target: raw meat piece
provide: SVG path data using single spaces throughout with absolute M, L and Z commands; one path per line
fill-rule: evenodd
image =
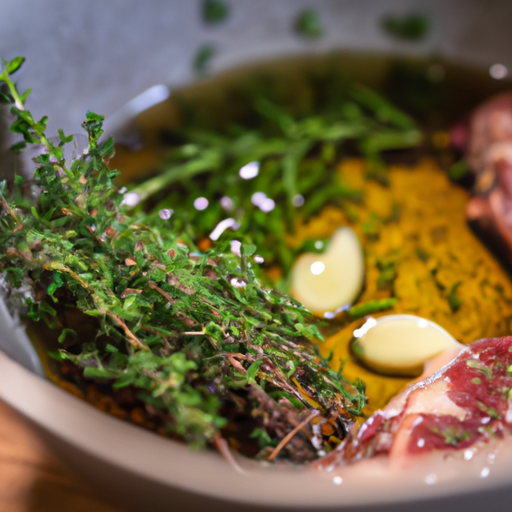
M 365 422 L 353 438 L 347 440 L 336 455 L 337 459 L 354 461 L 382 454 L 388 455 L 391 460 L 439 450 L 447 451 L 464 449 L 477 443 L 485 443 L 494 438 L 501 438 L 512 431 L 512 336 L 484 339 L 462 348 L 455 359 L 429 376 L 412 384 L 390 402 L 385 409 L 378 411 Z

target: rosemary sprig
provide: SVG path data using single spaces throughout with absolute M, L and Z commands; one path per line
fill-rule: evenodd
M 112 182 L 117 174 L 106 165 L 114 147 L 110 139 L 100 146 L 103 116 L 88 112 L 83 126 L 90 140 L 87 153 L 71 161 L 64 160 L 63 148 L 73 139 L 61 133 L 58 145 L 45 135 L 46 118 L 36 122 L 24 106 L 28 92 L 20 94 L 10 76 L 23 64 L 23 58 L 4 63 L 0 80 L 8 89 L 1 97 L 10 104 L 15 120 L 10 129 L 24 137 L 14 148 L 20 150 L 26 144 L 42 144 L 45 149 L 35 160 L 37 167 L 32 184 L 40 191 L 35 203 L 23 194 L 26 183 L 17 175 L 12 192 L 3 182 L 0 189 L 0 267 L 12 289 L 11 294 L 22 293 L 29 318 L 44 321 L 58 332 L 63 347 L 52 355 L 58 360 L 68 360 L 83 370 L 84 377 L 110 384 L 113 389 L 132 388 L 148 411 L 157 411 L 163 419 L 166 429 L 196 447 L 217 441 L 235 414 L 245 416 L 267 455 L 290 432 L 312 414 L 335 425 L 339 440 L 365 404 L 364 387 L 360 382 L 352 383 L 330 369 L 327 361 L 317 355 L 310 340 L 323 339 L 309 312 L 286 294 L 263 288 L 255 275 L 254 246 L 243 244 L 239 257 L 231 252 L 227 242 L 199 254 L 185 243 L 190 236 L 158 215 L 129 212 Z M 306 425 L 279 453 L 297 461 L 305 461 L 330 448 L 329 441 L 318 441 Z M 85 342 L 65 320 L 65 313 L 76 308 L 97 326 L 96 337 Z
M 339 155 L 348 143 L 356 144 L 367 160 L 369 177 L 385 180 L 383 151 L 413 147 L 421 144 L 422 136 L 413 120 L 378 94 L 362 86 L 351 84 L 335 109 L 329 109 L 326 113 L 296 118 L 260 94 L 252 97 L 252 129 L 224 133 L 219 129 L 201 130 L 185 127 L 175 135 L 184 142 L 170 150 L 159 174 L 136 186 L 131 191 L 141 204 L 157 195 L 159 199 L 157 209 L 168 208 L 174 210 L 177 227 L 185 229 L 195 241 L 211 236 L 213 228 L 226 219 L 233 219 L 237 230 L 226 229 L 220 237 L 224 240 L 235 238 L 256 245 L 267 266 L 276 265 L 287 275 L 299 249 L 289 247 L 286 241 L 287 233 L 293 232 L 297 217 L 305 220 L 318 213 L 327 204 L 361 200 L 361 193 L 343 183 L 335 169 Z M 208 200 L 207 209 L 194 209 L 194 200 L 201 196 Z M 242 171 L 248 164 L 254 172 L 248 177 Z M 166 190 L 169 195 L 162 199 Z

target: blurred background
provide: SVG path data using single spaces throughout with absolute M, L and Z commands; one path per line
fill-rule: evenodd
M 198 75 L 193 66 L 199 51 L 207 47 L 214 50 L 208 63 L 208 71 L 212 73 L 246 62 L 278 56 L 329 51 L 335 49 L 369 49 L 381 52 L 399 52 L 411 54 L 437 53 L 443 56 L 488 66 L 497 61 L 512 70 L 512 55 L 507 44 L 512 16 L 512 2 L 500 0 L 301 0 L 228 0 L 229 13 L 219 22 L 205 19 L 202 0 L 2 0 L 0 21 L 0 52 L 7 60 L 21 54 L 28 60 L 18 77 L 21 88 L 33 88 L 29 106 L 36 116 L 48 115 L 50 132 L 62 127 L 65 132 L 77 132 L 86 110 L 90 109 L 109 117 L 131 99 L 155 84 L 175 86 L 189 82 Z M 427 36 L 418 40 L 403 40 L 391 37 L 382 30 L 382 18 L 389 15 L 402 16 L 413 13 L 426 14 L 433 22 Z M 322 28 L 322 37 L 301 37 L 294 28 L 299 14 L 309 8 L 318 12 Z

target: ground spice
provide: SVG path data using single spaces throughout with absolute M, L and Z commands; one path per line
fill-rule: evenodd
M 360 298 L 360 302 L 389 297 L 397 297 L 397 302 L 392 310 L 377 314 L 404 313 L 418 315 L 438 323 L 462 343 L 469 343 L 480 338 L 511 334 L 512 322 L 512 285 L 509 277 L 492 255 L 468 227 L 465 213 L 469 195 L 464 189 L 450 182 L 446 175 L 431 159 L 425 158 L 413 168 L 392 166 L 389 171 L 389 182 L 387 186 L 365 178 L 364 161 L 356 159 L 344 160 L 339 167 L 340 177 L 348 186 L 362 190 L 363 198 L 360 204 L 350 204 L 350 208 L 329 206 L 318 216 L 305 223 L 298 223 L 295 235 L 289 240 L 292 245 L 301 245 L 306 239 L 327 238 L 340 226 L 349 225 L 355 230 L 363 244 L 366 257 L 366 286 Z M 383 405 L 409 382 L 403 378 L 380 377 L 360 366 L 350 354 L 349 345 L 353 330 L 363 324 L 364 318 L 344 327 L 321 346 L 322 353 L 326 356 L 333 350 L 332 366 L 338 368 L 341 361 L 345 361 L 344 375 L 351 379 L 357 376 L 366 383 L 369 403 L 365 411 L 367 415 Z

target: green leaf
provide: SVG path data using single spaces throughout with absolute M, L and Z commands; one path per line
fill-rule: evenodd
M 272 444 L 272 441 L 265 429 L 259 427 L 254 429 L 251 433 L 249 437 L 252 438 L 258 439 L 259 446 L 263 448 Z
M 69 337 L 73 338 L 71 339 L 76 339 L 78 335 L 77 334 L 75 330 L 68 328 L 64 328 L 58 338 L 58 343 L 63 343 Z
M 126 310 L 130 308 L 135 302 L 136 301 L 136 297 L 135 295 L 131 295 L 127 297 L 124 302 L 123 307 Z
M 205 327 L 204 330 L 205 334 L 209 335 L 217 341 L 222 341 L 224 334 L 220 326 L 219 326 L 214 322 L 208 322 Z
M 253 255 L 256 251 L 256 249 L 257 249 L 255 245 L 242 244 L 241 249 L 241 256 L 244 257 L 249 257 Z
M 203 3 L 203 19 L 205 23 L 215 24 L 219 23 L 223 21 L 228 17 L 229 13 L 229 7 L 226 2 L 218 0 L 205 0 Z
M 14 151 L 15 152 L 19 152 L 23 151 L 26 147 L 27 143 L 24 141 L 20 141 L 10 146 L 10 150 Z
M 316 10 L 309 10 L 302 11 L 297 17 L 295 24 L 295 31 L 300 35 L 306 38 L 315 39 L 321 37 L 323 34 L 323 26 L 319 12 Z
M 54 317 L 57 316 L 57 311 L 53 308 L 46 302 L 43 301 L 38 304 L 39 308 L 40 311 L 43 312 L 47 313 Z
M 87 111 L 86 114 L 86 122 L 91 123 L 95 123 L 99 124 L 103 122 L 104 120 L 104 116 L 99 114 L 97 114 L 91 111 Z
M 452 311 L 452 312 L 456 312 L 461 306 L 462 302 L 457 295 L 457 291 L 458 287 L 463 283 L 459 282 L 458 282 L 453 285 L 447 298 L 449 304 Z
M 155 281 L 156 282 L 161 282 L 165 281 L 167 276 L 166 272 L 161 269 L 157 268 L 151 274 L 151 279 Z
M 38 129 L 42 132 L 46 129 L 47 121 L 48 123 L 48 118 L 47 116 L 43 116 L 37 124 L 38 125 Z
M 9 74 L 13 74 L 18 70 L 19 70 L 22 65 L 25 61 L 24 57 L 19 56 L 17 57 L 16 57 L 8 63 L 6 67 Z
M 103 133 L 102 123 L 103 125 L 104 116 L 88 111 L 86 114 L 86 120 L 83 124 L 89 135 L 89 144 L 91 149 L 95 149 L 97 146 L 97 142 L 99 138 Z
M 74 136 L 75 135 L 65 136 L 63 130 L 59 128 L 58 131 L 59 137 L 62 144 L 68 143 L 72 141 Z
M 25 103 L 28 97 L 32 90 L 32 89 L 28 88 L 30 89 L 25 90 L 24 92 L 20 94 L 20 98 L 23 104 Z
M 392 308 L 397 301 L 397 298 L 387 298 L 385 299 L 379 299 L 360 304 L 353 306 L 348 310 L 348 314 L 352 320 L 358 319 L 370 314 L 386 310 Z
M 418 143 L 418 139 L 421 139 L 421 134 L 416 128 L 415 122 L 406 114 L 400 109 L 396 107 L 388 100 L 376 92 L 362 85 L 353 85 L 350 90 L 350 95 L 362 105 L 372 111 L 378 119 L 384 122 L 388 122 L 406 131 L 405 132 L 388 130 L 383 132 L 375 130 L 369 132 L 371 148 L 368 150 L 379 151 L 382 149 L 390 149 L 413 146 Z
M 200 74 L 205 74 L 207 70 L 208 65 L 210 61 L 213 57 L 215 55 L 216 51 L 213 45 L 208 44 L 201 46 L 197 52 L 193 62 L 193 67 L 196 72 Z
M 250 384 L 256 384 L 256 383 L 255 379 L 258 373 L 259 367 L 263 364 L 263 360 L 257 360 L 251 364 L 247 370 L 247 382 Z
M 114 156 L 115 150 L 114 141 L 113 137 L 109 137 L 105 142 L 103 142 L 100 148 L 100 155 L 103 157 L 107 158 L 111 158 Z
M 89 366 L 84 369 L 84 376 L 89 378 L 100 379 L 109 379 L 114 377 L 113 373 L 110 371 L 104 368 L 100 367 L 93 367 Z
M 387 16 L 383 18 L 381 25 L 384 31 L 392 37 L 406 41 L 419 41 L 425 38 L 431 31 L 431 21 L 428 16 L 421 14 L 411 14 L 404 16 Z
M 449 167 L 448 172 L 449 177 L 454 181 L 458 181 L 462 179 L 470 173 L 470 169 L 468 165 L 465 161 L 458 161 Z
M 48 354 L 51 358 L 57 361 L 62 362 L 62 361 L 70 359 L 64 351 L 59 350 L 57 351 L 49 351 Z
M 59 287 L 57 283 L 54 282 L 50 284 L 47 290 L 48 295 L 52 296 Z
M 135 379 L 135 373 L 128 371 L 120 377 L 114 382 L 113 387 L 115 389 L 121 389 L 128 386 L 133 384 Z

